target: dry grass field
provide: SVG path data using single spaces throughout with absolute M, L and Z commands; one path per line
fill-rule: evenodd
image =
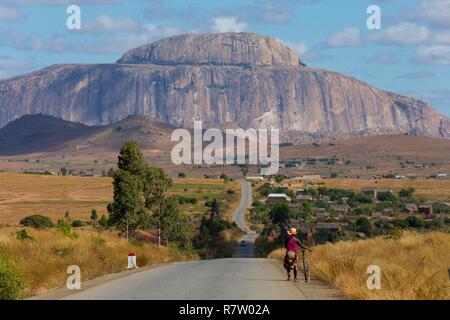
M 47 230 L 37 230 L 26 228 L 28 234 L 32 236 L 34 240 L 19 240 L 14 236 L 16 231 L 22 228 L 11 227 L 0 228 L 0 259 L 7 259 L 24 281 L 25 287 L 21 297 L 31 296 L 65 284 L 68 276 L 66 270 L 69 265 L 78 265 L 81 270 L 82 281 L 106 274 L 124 271 L 127 267 L 127 256 L 130 251 L 137 254 L 137 266 L 149 266 L 166 262 L 198 259 L 196 254 L 183 252 L 172 249 L 151 244 L 136 244 L 129 242 L 124 238 L 119 238 L 116 232 L 108 231 L 98 232 L 88 227 L 83 230 L 77 229 L 78 238 L 68 238 L 55 229 Z
M 450 265 L 450 234 L 437 232 L 425 233 L 404 232 L 400 239 L 388 239 L 380 237 L 368 240 L 341 242 L 316 246 L 308 257 L 312 276 L 325 281 L 339 289 L 350 299 L 396 299 L 405 299 L 409 300 L 424 299 L 450 299 L 450 281 L 448 275 L 448 269 Z M 369 276 L 366 272 L 369 265 L 378 265 L 381 270 L 381 289 L 368 290 L 366 282 Z M 284 248 L 272 252 L 269 257 L 280 259 L 284 256 Z
M 50 217 L 54 222 L 64 217 L 64 212 L 69 211 L 72 220 L 89 220 L 91 209 L 96 209 L 100 216 L 106 213 L 106 207 L 112 198 L 112 178 L 93 177 L 53 176 L 13 173 L 0 173 L 0 224 L 18 225 L 21 219 L 29 215 L 38 214 Z M 198 198 L 198 204 L 183 204 L 183 210 L 189 215 L 201 215 L 207 209 L 204 204 L 208 199 L 216 198 L 224 203 L 224 214 L 228 215 L 239 202 L 239 186 L 235 181 L 224 185 L 223 180 L 207 179 L 175 179 L 170 194 Z M 235 190 L 234 195 L 226 192 L 230 189 Z

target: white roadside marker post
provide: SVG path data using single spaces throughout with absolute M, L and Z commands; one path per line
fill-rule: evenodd
M 127 268 L 129 269 L 138 268 L 136 261 L 136 254 L 134 253 L 129 253 L 128 256 L 128 266 Z

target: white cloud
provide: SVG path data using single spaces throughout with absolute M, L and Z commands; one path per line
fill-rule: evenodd
M 390 45 L 415 45 L 420 44 L 426 41 L 429 35 L 428 27 L 415 24 L 415 23 L 406 22 L 402 22 L 392 26 L 390 26 L 383 30 L 378 31 L 368 36 L 368 41 L 376 43 Z
M 87 21 L 82 23 L 81 30 L 83 32 L 99 33 L 116 32 L 132 32 L 137 30 L 140 26 L 134 20 L 122 18 L 115 18 L 108 15 L 100 15 L 95 18 L 95 20 Z
M 363 42 L 362 42 L 359 29 L 354 27 L 347 27 L 342 31 L 338 32 L 329 36 L 327 42 L 326 46 L 330 48 L 335 48 L 354 47 L 358 47 L 362 46 Z
M 234 17 L 218 17 L 212 19 L 213 24 L 211 27 L 211 31 L 220 33 L 227 32 L 242 32 L 246 30 L 248 25 L 244 22 L 238 22 L 236 18 Z
M 308 50 L 308 46 L 306 43 L 302 42 L 287 42 L 286 45 L 296 51 L 299 56 L 301 56 L 307 52 Z
M 419 63 L 425 64 L 436 65 L 450 65 L 450 46 L 422 46 L 418 47 L 414 56 L 414 60 Z
M 422 0 L 420 5 L 415 16 L 415 18 L 428 22 L 431 25 L 435 27 L 450 27 L 450 0 Z
M 5 6 L 0 6 L 0 21 L 11 22 L 13 22 L 23 20 L 24 17 L 22 13 L 18 10 L 13 8 L 9 8 Z

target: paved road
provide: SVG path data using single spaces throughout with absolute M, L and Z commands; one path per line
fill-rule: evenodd
M 226 300 L 233 299 L 241 300 L 256 299 L 260 300 L 277 299 L 339 299 L 341 294 L 319 282 L 313 281 L 307 284 L 301 281 L 295 284 L 285 281 L 285 275 L 279 262 L 266 259 L 254 258 L 253 243 L 256 235 L 245 223 L 244 214 L 245 210 L 251 203 L 251 184 L 242 181 L 241 186 L 242 193 L 241 202 L 234 215 L 234 219 L 239 227 L 247 233 L 243 238 L 250 244 L 245 247 L 239 247 L 234 258 L 209 260 L 175 263 L 158 267 L 135 273 L 107 282 L 66 297 L 66 299 L 166 299 L 175 300 L 188 299 L 211 300 Z

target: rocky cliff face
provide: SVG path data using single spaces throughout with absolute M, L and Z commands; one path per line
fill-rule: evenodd
M 297 55 L 277 40 L 246 33 L 210 35 L 192 35 L 173 37 L 129 51 L 116 64 L 96 65 L 57 65 L 29 74 L 6 80 L 0 81 L 0 127 L 25 114 L 41 113 L 91 125 L 104 125 L 118 121 L 132 114 L 148 115 L 176 126 L 191 127 L 194 120 L 203 120 L 209 127 L 273 127 L 282 129 L 283 141 L 321 139 L 339 136 L 367 135 L 389 133 L 408 133 L 435 137 L 450 138 L 450 121 L 423 102 L 380 90 L 362 82 L 337 73 L 306 67 L 300 64 Z

